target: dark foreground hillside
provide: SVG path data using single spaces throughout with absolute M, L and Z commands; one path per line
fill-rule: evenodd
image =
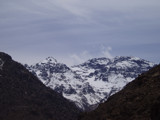
M 112 96 L 104 103 L 99 105 L 99 107 L 95 110 L 89 113 L 82 114 L 80 120 L 160 120 L 160 65 L 158 65 L 147 72 L 141 75 L 136 79 L 132 82 L 127 85 L 123 90 Z
M 60 95 L 55 92 L 49 88 L 45 87 L 40 81 L 20 64 L 12 60 L 12 59 L 9 55 L 0 52 L 0 120 L 76 120 L 77 116 L 78 116 L 79 110 L 70 102 L 65 99 Z

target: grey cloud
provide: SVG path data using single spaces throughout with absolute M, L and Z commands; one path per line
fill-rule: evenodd
M 139 49 L 134 51 L 134 55 L 147 57 L 147 55 L 144 56 L 145 51 L 141 49 L 146 44 L 150 45 L 154 48 L 154 45 L 160 44 L 160 33 L 160 18 L 159 14 L 160 10 L 160 0 L 136 0 L 132 1 L 128 0 L 69 0 L 27 0 L 28 1 L 16 0 L 13 1 L 9 0 L 2 0 L 0 6 L 0 50 L 3 51 L 8 52 L 14 55 L 19 56 L 23 53 L 27 55 L 32 54 L 34 57 L 34 54 L 41 56 L 49 55 L 53 54 L 54 57 L 63 58 L 63 56 L 67 57 L 67 55 L 73 54 L 80 55 L 83 51 L 87 51 L 96 57 L 96 54 L 100 53 L 100 45 L 109 46 L 113 47 L 112 54 L 117 55 L 123 54 L 128 55 L 123 51 L 129 51 L 129 46 L 135 47 L 139 46 Z M 158 45 L 155 49 L 151 49 L 149 56 L 154 57 L 150 54 L 156 52 Z M 146 50 L 149 47 L 145 47 Z M 127 53 L 131 55 L 131 52 Z M 158 60 L 159 56 L 156 61 Z

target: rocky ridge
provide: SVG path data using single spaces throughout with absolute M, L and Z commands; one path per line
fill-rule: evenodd
M 109 96 L 110 96 L 121 90 L 126 84 L 130 82 L 134 79 L 140 74 L 148 70 L 154 66 L 155 64 L 152 63 L 148 61 L 135 57 L 116 57 L 112 59 L 106 58 L 97 58 L 91 59 L 82 64 L 69 67 L 67 65 L 60 63 L 56 62 L 58 61 L 52 57 L 48 57 L 43 61 L 36 64 L 30 66 L 26 65 L 24 66 L 28 69 L 34 74 L 47 86 L 60 93 L 66 98 L 71 101 L 75 102 L 77 106 L 83 110 L 88 110 L 96 108 L 98 104 L 107 100 Z

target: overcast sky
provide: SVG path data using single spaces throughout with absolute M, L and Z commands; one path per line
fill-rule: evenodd
M 38 62 L 49 56 L 52 56 L 61 62 L 71 65 L 81 63 L 91 58 L 100 57 L 129 56 L 136 56 L 156 63 L 160 63 L 160 0 L 0 0 L 0 51 L 8 53 L 17 61 L 30 64 Z

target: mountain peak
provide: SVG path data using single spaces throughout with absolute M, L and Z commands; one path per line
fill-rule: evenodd
M 41 62 L 42 63 L 49 63 L 56 64 L 57 62 L 58 61 L 54 58 L 50 56 L 51 57 L 47 57 L 46 59 Z
M 122 57 L 111 58 L 113 59 L 101 57 L 103 58 L 94 58 L 87 61 L 79 65 L 72 66 L 71 68 L 67 67 L 67 65 L 59 63 L 56 63 L 56 61 L 54 58 L 50 57 L 47 58 L 44 63 L 39 63 L 38 65 L 32 66 L 31 66 L 29 70 L 35 74 L 45 85 L 60 93 L 66 98 L 76 103 L 76 105 L 80 108 L 84 110 L 86 110 L 90 109 L 90 105 L 94 105 L 98 104 L 102 101 L 106 100 L 107 98 L 120 90 L 129 82 L 130 82 L 140 74 L 146 71 L 155 65 L 142 59 L 139 59 L 135 57 L 126 57 L 120 56 Z M 51 63 L 53 62 L 54 64 Z

